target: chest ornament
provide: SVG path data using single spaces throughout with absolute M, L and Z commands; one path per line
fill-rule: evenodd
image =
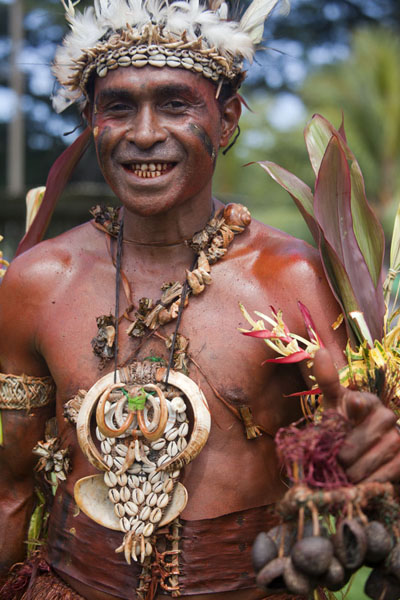
M 210 429 L 210 415 L 205 397 L 196 384 L 184 374 L 171 370 L 165 384 L 166 368 L 145 361 L 136 363 L 104 376 L 94 384 L 84 397 L 76 421 L 78 442 L 83 452 L 91 464 L 103 473 L 86 477 L 77 481 L 74 491 L 75 499 L 81 511 L 102 526 L 123 532 L 122 542 L 115 552 L 123 552 L 127 562 L 137 561 L 143 564 L 150 561 L 155 548 L 157 530 L 175 520 L 187 505 L 187 489 L 178 481 L 181 469 L 198 455 L 207 441 Z

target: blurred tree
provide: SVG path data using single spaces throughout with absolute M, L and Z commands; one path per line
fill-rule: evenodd
M 393 205 L 397 205 L 400 199 L 400 175 L 398 167 L 400 160 L 400 40 L 396 34 L 385 28 L 361 28 L 353 35 L 351 55 L 348 60 L 323 67 L 308 78 L 300 90 L 300 95 L 310 113 L 317 111 L 321 113 L 334 123 L 339 123 L 343 111 L 346 129 L 353 150 L 357 156 L 365 175 L 368 197 L 374 204 L 381 218 L 391 214 Z

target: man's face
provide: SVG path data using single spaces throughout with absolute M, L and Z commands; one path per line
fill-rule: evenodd
M 192 198 L 209 199 L 211 192 L 211 182 L 217 155 L 220 145 L 226 145 L 231 134 L 215 98 L 215 87 L 202 76 L 180 69 L 146 67 L 141 69 L 130 67 L 117 69 L 108 73 L 104 79 L 96 78 L 94 92 L 94 106 L 91 117 L 98 161 L 106 181 L 123 204 L 130 210 L 144 216 L 162 213 Z

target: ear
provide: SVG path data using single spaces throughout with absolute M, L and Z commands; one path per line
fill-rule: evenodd
M 225 104 L 222 111 L 222 122 L 220 143 L 220 147 L 226 147 L 228 144 L 230 139 L 234 133 L 238 124 L 239 119 L 241 115 L 241 103 L 237 93 L 226 100 Z

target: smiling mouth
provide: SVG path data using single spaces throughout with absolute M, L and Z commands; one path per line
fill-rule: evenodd
M 172 170 L 176 163 L 166 162 L 150 162 L 148 163 L 133 163 L 125 166 L 124 168 L 134 173 L 138 177 L 145 179 L 146 178 L 156 178 L 161 176 Z

